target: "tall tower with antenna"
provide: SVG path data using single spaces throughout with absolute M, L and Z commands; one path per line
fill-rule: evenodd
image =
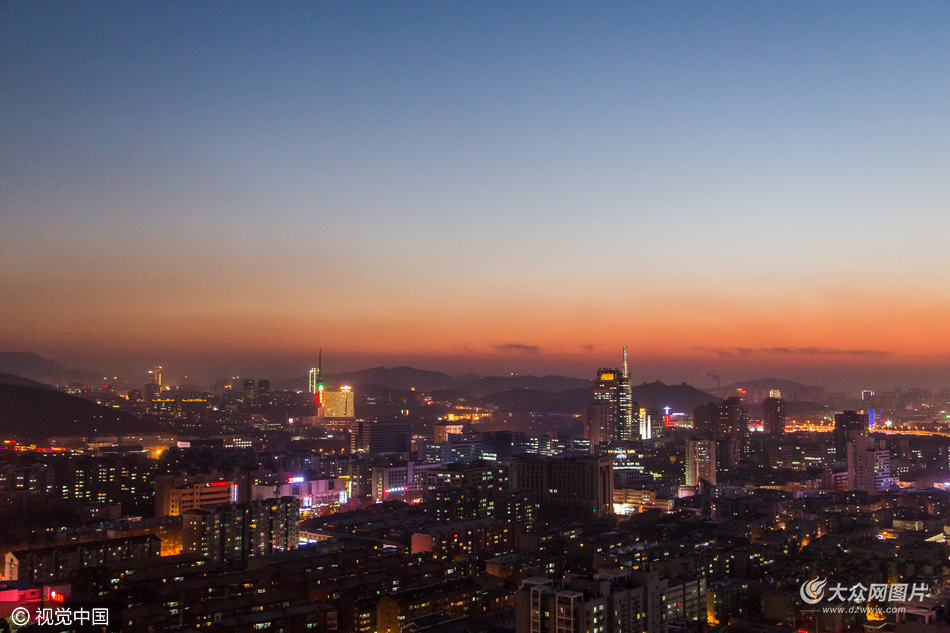
M 309 392 L 312 394 L 317 394 L 324 390 L 324 384 L 322 380 L 322 347 L 318 353 L 318 366 L 310 369 L 309 376 Z
M 594 388 L 594 398 L 586 410 L 585 437 L 591 440 L 593 451 L 596 444 L 607 444 L 619 441 L 625 441 L 640 438 L 639 425 L 634 429 L 635 420 L 639 423 L 639 415 L 635 416 L 629 374 L 629 370 L 626 347 L 623 347 L 623 368 L 602 368 L 598 370 Z

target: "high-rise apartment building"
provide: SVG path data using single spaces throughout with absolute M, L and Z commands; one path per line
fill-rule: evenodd
M 300 500 L 294 497 L 282 497 L 278 499 L 259 500 L 248 503 L 223 505 L 210 508 L 195 508 L 183 512 L 182 540 L 184 552 L 198 554 L 210 562 L 246 562 L 250 556 L 267 554 L 297 548 L 299 541 L 299 524 Z
M 664 633 L 668 632 L 667 613 L 664 595 L 667 589 L 667 581 L 659 579 L 659 572 L 632 572 L 628 568 L 585 577 L 570 577 L 560 581 L 537 577 L 524 580 L 516 596 L 516 633 L 590 633 L 611 632 Z
M 749 434 L 749 418 L 748 407 L 744 405 L 739 397 L 730 397 L 718 405 L 714 405 L 713 428 L 716 439 L 732 438 L 740 441 Z
M 584 438 L 590 440 L 590 453 L 596 454 L 598 445 L 611 443 L 617 439 L 615 408 L 608 402 L 604 400 L 594 400 L 587 405 L 585 412 Z
M 867 414 L 859 413 L 855 411 L 844 411 L 835 415 L 835 423 L 833 435 L 835 450 L 835 461 L 844 462 L 847 458 L 847 443 L 857 436 L 867 436 L 869 431 L 869 420 Z
M 257 385 L 257 391 L 256 395 L 259 402 L 264 405 L 270 404 L 271 391 L 269 379 L 259 379 Z
M 509 466 L 486 461 L 470 464 L 445 464 L 425 472 L 425 485 L 427 496 L 442 487 L 471 487 L 476 493 L 478 516 L 496 516 L 496 504 L 502 494 L 510 489 Z
M 890 454 L 884 440 L 878 441 L 868 436 L 857 434 L 847 444 L 847 481 L 849 490 L 861 490 L 871 493 L 882 492 L 890 489 L 892 481 L 890 473 Z
M 552 458 L 527 455 L 511 458 L 512 488 L 530 491 L 539 502 L 542 511 L 552 512 L 578 519 L 598 518 L 613 513 L 613 471 L 611 458 L 594 456 L 559 458 Z
M 721 471 L 735 469 L 740 458 L 749 454 L 749 408 L 737 397 L 729 397 L 721 403 L 710 403 L 696 408 L 693 414 L 694 436 L 714 439 L 716 443 L 717 468 Z
M 780 392 L 772 392 L 779 395 L 771 396 L 763 400 L 763 424 L 765 433 L 771 436 L 775 437 L 783 435 L 785 430 L 785 402 L 781 397 Z
M 686 486 L 698 486 L 703 479 L 713 486 L 717 485 L 717 467 L 716 440 L 702 439 L 697 440 L 689 439 L 686 444 Z

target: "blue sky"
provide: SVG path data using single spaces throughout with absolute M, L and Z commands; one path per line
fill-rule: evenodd
M 0 246 L 1 346 L 75 360 L 143 368 L 170 355 L 188 364 L 226 350 L 276 358 L 328 346 L 353 363 L 420 355 L 439 365 L 584 372 L 625 341 L 646 362 L 666 363 L 665 378 L 708 371 L 710 349 L 787 347 L 882 351 L 891 363 L 950 366 L 950 346 L 943 343 L 948 313 L 948 86 L 950 9 L 944 3 L 445 3 L 5 3 L 0 6 Z M 498 354 L 505 343 L 538 347 L 529 359 Z M 810 359 L 779 361 L 774 372 L 807 373 Z M 770 370 L 771 357 L 736 373 Z

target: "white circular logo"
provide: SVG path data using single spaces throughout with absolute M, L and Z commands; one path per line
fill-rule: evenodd
M 19 627 L 28 624 L 30 620 L 30 616 L 29 612 L 26 608 L 22 607 L 17 607 L 12 613 L 11 617 L 13 624 Z
M 801 586 L 800 593 L 802 599 L 809 604 L 815 604 L 820 602 L 824 587 L 827 583 L 827 578 L 823 579 L 816 578 L 806 582 Z

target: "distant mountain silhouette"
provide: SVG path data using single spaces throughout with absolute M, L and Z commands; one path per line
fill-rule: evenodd
M 43 441 L 50 437 L 65 436 L 115 435 L 160 430 L 152 423 L 141 420 L 129 414 L 71 395 L 47 389 L 26 387 L 0 383 L 0 435 L 4 438 L 15 438 L 21 441 Z
M 2 372 L 0 372 L 0 384 L 4 384 L 22 387 L 40 389 L 55 390 L 54 387 L 16 375 Z
M 794 381 L 772 378 L 765 378 L 739 382 L 709 391 L 723 398 L 739 395 L 746 402 L 759 403 L 764 399 L 768 397 L 771 390 L 780 390 L 785 401 L 802 401 L 823 402 L 827 397 L 827 390 L 821 386 L 809 386 Z M 746 392 L 741 394 L 739 389 Z
M 23 377 L 27 377 L 35 380 L 58 375 L 65 371 L 65 367 L 52 359 L 46 359 L 34 353 L 28 352 L 0 352 L 0 371 Z
M 0 371 L 22 377 L 42 383 L 51 384 L 63 384 L 75 381 L 83 383 L 95 383 L 102 379 L 102 374 L 74 368 L 68 369 L 60 363 L 54 360 L 44 358 L 32 352 L 0 352 Z
M 671 408 L 671 413 L 683 413 L 690 414 L 698 406 L 713 402 L 720 403 L 722 399 L 684 383 L 677 385 L 667 385 L 659 381 L 644 384 L 632 386 L 632 399 L 642 408 L 658 410 L 668 406 Z
M 409 390 L 413 388 L 418 392 L 431 392 L 445 390 L 460 390 L 473 397 L 478 397 L 507 390 L 528 388 L 555 392 L 572 390 L 590 385 L 592 381 L 562 376 L 510 376 L 486 377 L 476 374 L 467 374 L 457 378 L 441 372 L 416 369 L 411 367 L 377 367 L 357 371 L 324 376 L 327 384 L 334 386 L 371 384 L 401 390 Z M 303 376 L 275 386 L 279 388 L 302 390 L 308 388 L 308 377 Z M 464 381 L 471 377 L 470 383 Z
M 454 377 L 440 372 L 421 370 L 409 367 L 376 368 L 328 376 L 327 383 L 334 386 L 351 385 L 358 394 L 373 395 L 381 403 L 395 403 L 401 398 L 407 397 L 410 388 L 415 387 L 416 392 L 430 393 L 437 401 L 456 400 L 463 397 L 510 413 L 581 414 L 593 396 L 593 381 L 557 375 L 539 377 L 527 375 L 487 377 L 476 374 Z M 718 402 L 722 399 L 686 384 L 670 385 L 658 382 L 632 386 L 633 399 L 641 408 L 658 409 L 668 406 L 675 412 L 691 414 L 696 405 Z M 307 377 L 301 377 L 278 386 L 282 388 L 307 389 Z M 461 378 L 474 377 L 471 382 L 465 383 Z
M 370 383 L 395 389 L 406 390 L 413 388 L 417 391 L 429 391 L 439 389 L 453 388 L 458 386 L 455 378 L 442 372 L 422 370 L 404 366 L 392 368 L 379 367 L 352 372 L 333 375 L 332 378 L 338 385 Z
M 540 377 L 525 375 L 513 375 L 515 376 L 481 377 L 460 387 L 465 392 L 475 397 L 511 390 L 531 390 L 553 392 L 563 392 L 591 387 L 592 381 L 556 375 L 551 375 Z
M 479 401 L 511 413 L 582 414 L 586 406 L 593 398 L 593 387 L 562 392 L 555 392 L 526 389 L 512 390 L 484 396 Z M 686 384 L 670 386 L 658 381 L 635 386 L 631 389 L 633 401 L 641 408 L 660 410 L 668 405 L 673 412 L 691 414 L 695 406 L 721 401 L 721 399 Z

